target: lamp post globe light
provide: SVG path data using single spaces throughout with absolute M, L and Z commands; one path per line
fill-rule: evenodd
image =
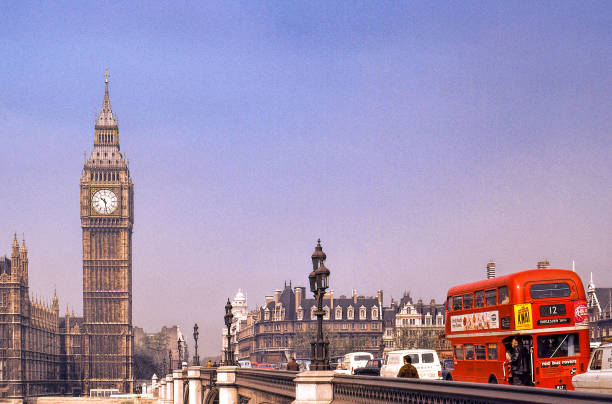
M 196 366 L 200 366 L 200 361 L 198 353 L 198 339 L 199 335 L 197 322 L 195 325 L 194 323 L 194 328 L 193 335 L 195 343 L 195 352 L 193 360 L 193 364 Z
M 231 327 L 233 319 L 232 306 L 230 302 L 229 297 L 225 306 L 225 313 L 224 318 L 225 324 L 227 328 L 227 348 L 225 352 L 225 365 L 230 366 L 234 365 L 233 352 L 231 348 Z
M 309 275 L 309 279 L 310 289 L 316 299 L 317 309 L 314 313 L 317 318 L 317 332 L 316 339 L 311 342 L 311 361 L 310 370 L 331 370 L 329 363 L 329 340 L 324 340 L 323 333 L 323 325 L 322 323 L 325 312 L 323 309 L 323 300 L 326 290 L 329 286 L 329 280 L 330 270 L 323 264 L 326 259 L 326 255 L 323 251 L 319 238 L 317 244 L 311 258 L 312 258 L 313 270 Z

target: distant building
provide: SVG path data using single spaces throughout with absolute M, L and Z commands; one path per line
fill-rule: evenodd
M 612 288 L 596 288 L 591 274 L 590 281 L 587 288 L 587 304 L 589 317 L 590 335 L 591 342 L 600 342 L 605 340 L 612 341 Z
M 159 332 L 153 333 L 146 333 L 141 327 L 133 326 L 135 352 L 145 353 L 153 359 L 158 370 L 154 372 L 159 375 L 170 372 L 170 369 L 177 369 L 181 368 L 181 363 L 179 360 L 178 341 L 181 340 L 181 357 L 183 362 L 191 363 L 188 346 L 182 333 L 179 326 L 175 325 L 170 327 L 163 326 Z M 146 376 L 146 378 L 151 378 L 152 374 Z M 136 364 L 137 369 L 139 364 Z
M 448 341 L 443 338 L 445 323 L 445 308 L 444 304 L 437 304 L 433 298 L 429 304 L 424 304 L 420 298 L 415 304 L 409 293 L 405 293 L 400 302 L 392 302 L 391 307 L 395 309 L 395 335 L 393 349 L 408 349 L 413 348 L 430 349 L 434 349 L 438 351 L 450 351 L 450 345 Z
M 273 296 L 266 296 L 266 305 L 249 313 L 241 326 L 241 330 L 238 334 L 238 359 L 246 359 L 260 363 L 273 363 L 286 362 L 294 355 L 301 358 L 310 358 L 310 342 L 314 337 L 316 326 L 316 318 L 314 314 L 316 303 L 314 298 L 306 298 L 306 287 L 292 287 L 290 283 L 285 285 L 283 290 L 277 289 Z M 381 354 L 383 327 L 382 305 L 383 293 L 379 290 L 376 297 L 358 296 L 354 289 L 352 295 L 336 297 L 332 291 L 325 295 L 323 308 L 326 313 L 323 320 L 325 335 L 330 341 L 330 357 L 354 351 L 366 351 L 377 355 Z
M 232 307 L 233 321 L 230 330 L 232 337 L 231 342 L 234 353 L 234 358 L 239 358 L 239 351 L 238 336 L 241 331 L 241 327 L 245 327 L 248 314 L 248 304 L 246 296 L 240 288 L 232 301 Z M 227 348 L 227 327 L 223 327 L 222 332 L 222 348 L 221 357 L 224 361 L 224 353 Z

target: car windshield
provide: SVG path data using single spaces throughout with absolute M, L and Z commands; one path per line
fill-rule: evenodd
M 369 355 L 356 355 L 354 358 L 355 361 L 367 361 L 371 359 Z

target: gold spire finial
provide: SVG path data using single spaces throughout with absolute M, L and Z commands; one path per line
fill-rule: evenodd
M 109 74 L 108 73 L 108 67 L 105 67 L 105 83 L 108 83 Z

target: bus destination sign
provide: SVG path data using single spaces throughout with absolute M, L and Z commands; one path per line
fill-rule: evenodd
M 551 325 L 564 324 L 568 324 L 571 322 L 570 318 L 565 317 L 567 318 L 553 318 L 541 319 L 537 321 L 537 325 Z
M 554 304 L 552 305 L 544 305 L 540 306 L 540 317 L 550 317 L 561 316 L 566 315 L 566 308 L 565 304 Z

